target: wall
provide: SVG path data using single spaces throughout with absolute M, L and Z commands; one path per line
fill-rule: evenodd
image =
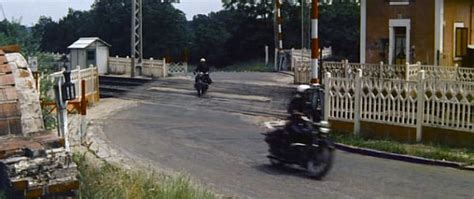
M 18 109 L 21 116 L 21 134 L 26 135 L 32 133 L 43 131 L 44 127 L 42 115 L 42 111 L 40 106 L 39 95 L 34 85 L 34 79 L 31 72 L 28 68 L 27 62 L 21 54 L 17 53 L 12 53 L 10 54 L 6 54 L 5 56 L 8 61 L 9 66 L 11 67 L 14 80 L 15 87 L 18 99 Z
M 144 58 L 143 63 L 142 75 L 148 77 L 164 77 L 168 76 L 168 69 L 167 65 L 164 60 L 145 59 Z M 131 67 L 131 58 L 110 57 L 109 60 L 108 74 L 119 75 L 130 75 Z
M 17 92 L 15 88 L 15 81 L 12 73 L 12 69 L 7 60 L 3 51 L 0 51 L 0 114 L 0 136 L 8 135 L 12 134 L 17 135 L 22 135 L 21 122 L 21 115 L 19 109 L 19 105 Z
M 71 65 L 72 69 L 74 69 L 78 66 L 81 66 L 81 68 L 85 68 L 86 66 L 86 51 L 81 49 L 71 49 L 70 53 Z
M 389 5 L 389 1 L 381 0 L 367 0 L 367 25 L 366 29 L 367 33 L 366 54 L 366 63 L 377 63 L 381 61 L 388 62 L 388 50 L 389 28 L 389 19 L 399 19 L 399 14 L 401 15 L 401 19 L 411 19 L 410 46 L 415 45 L 415 61 L 412 60 L 412 62 L 420 61 L 426 64 L 434 64 L 434 28 L 435 21 L 434 14 L 434 0 L 423 0 L 411 1 L 409 5 L 401 5 L 397 6 L 393 5 Z M 380 56 L 382 49 L 381 39 L 387 39 L 387 43 L 385 55 L 384 57 Z
M 448 65 L 452 66 L 457 63 L 461 66 L 460 62 L 454 62 L 454 46 L 453 42 L 454 36 L 454 22 L 464 22 L 464 27 L 472 28 L 472 24 L 470 24 L 470 17 L 472 21 L 471 23 L 474 23 L 474 17 L 471 13 L 471 5 L 474 5 L 474 1 L 470 0 L 445 0 L 444 3 L 445 17 L 444 36 L 443 55 L 442 53 L 441 65 Z M 474 32 L 471 32 L 468 40 L 470 44 L 474 44 Z

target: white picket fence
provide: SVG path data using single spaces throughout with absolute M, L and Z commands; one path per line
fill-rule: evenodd
M 77 98 L 80 100 L 82 87 L 81 82 L 83 80 L 85 80 L 85 88 L 86 96 L 94 95 L 98 95 L 99 93 L 99 86 L 98 88 L 99 82 L 99 76 L 98 72 L 97 67 L 89 67 L 91 68 L 81 69 L 76 69 L 71 71 L 71 82 L 75 84 L 75 90 Z M 54 81 L 58 78 L 62 78 L 64 77 L 63 72 L 57 72 L 47 76 L 50 80 Z
M 422 126 L 455 130 L 474 133 L 474 83 L 471 78 L 470 81 L 446 80 L 427 75 L 428 73 L 423 70 L 411 74 L 410 79 L 390 79 L 364 75 L 364 71 L 357 68 L 354 77 L 338 77 L 341 73 L 336 73 L 336 77 L 333 77 L 331 73 L 327 71 L 324 79 L 326 98 L 325 108 L 326 112 L 325 119 L 354 122 L 354 134 L 359 134 L 361 121 L 402 126 L 409 127 L 417 129 L 417 141 L 422 140 Z
M 383 62 L 376 64 L 371 64 L 349 63 L 347 60 L 339 62 L 323 62 L 323 72 L 330 72 L 333 77 L 339 77 L 354 78 L 355 74 L 358 69 L 362 70 L 364 77 L 370 77 L 382 79 L 393 79 L 416 80 L 419 71 L 424 70 L 427 79 L 449 80 L 453 80 L 465 82 L 474 82 L 474 68 L 466 68 L 454 66 L 444 66 L 422 65 L 420 63 L 414 64 L 396 65 L 384 64 Z

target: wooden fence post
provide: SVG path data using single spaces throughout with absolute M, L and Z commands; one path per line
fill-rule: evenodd
M 87 105 L 86 86 L 86 80 L 81 80 L 81 114 L 80 133 L 80 143 L 83 144 L 84 142 L 84 138 L 86 130 L 86 122 L 85 118 L 87 113 Z
M 362 88 L 361 87 L 362 69 L 358 69 L 356 75 L 355 81 L 355 85 L 354 108 L 354 135 L 359 136 L 360 134 L 360 116 L 361 112 L 360 108 L 361 96 L 361 92 Z
M 416 140 L 417 142 L 421 142 L 422 138 L 422 127 L 424 120 L 424 104 L 425 92 L 424 88 L 425 80 L 425 71 L 421 69 L 418 74 L 417 96 L 417 108 L 416 127 Z

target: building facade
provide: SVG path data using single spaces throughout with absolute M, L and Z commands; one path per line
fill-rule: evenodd
M 468 52 L 468 46 L 474 44 L 473 21 L 473 17 L 474 1 L 469 0 L 361 0 L 361 36 L 360 43 L 361 51 L 360 58 L 362 63 L 376 63 L 381 61 L 392 64 L 403 64 L 407 62 L 413 63 L 419 61 L 424 64 L 445 65 L 461 64 Z

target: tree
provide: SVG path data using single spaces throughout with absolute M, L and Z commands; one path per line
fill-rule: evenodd
M 351 60 L 358 61 L 359 57 L 359 24 L 360 8 L 358 3 L 339 1 L 334 1 L 333 4 L 322 4 L 320 8 L 320 30 L 321 46 L 332 46 L 334 57 L 334 59 L 339 60 L 343 58 L 347 58 Z
M 0 45 L 11 45 L 16 44 L 22 46 L 22 53 L 27 55 L 31 55 L 39 49 L 39 40 L 32 36 L 31 31 L 26 27 L 21 25 L 19 20 L 12 20 L 12 22 L 6 21 L 8 20 L 4 20 L 0 22 Z
M 222 66 L 230 63 L 228 51 L 224 48 L 227 46 L 225 46 L 231 36 L 231 34 L 226 30 L 225 26 L 224 21 L 220 20 L 220 13 L 212 13 L 208 16 L 204 15 L 200 15 L 194 16 L 193 20 L 191 23 L 191 29 L 193 30 L 192 41 L 191 60 L 194 61 L 198 60 L 201 57 L 206 57 L 208 61 L 211 65 Z

